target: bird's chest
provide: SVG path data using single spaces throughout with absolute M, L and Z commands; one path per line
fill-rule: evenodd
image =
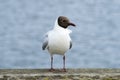
M 49 40 L 50 38 L 49 43 L 49 48 L 52 52 L 53 50 L 53 53 L 64 53 L 69 49 L 70 43 L 70 38 L 69 34 L 64 33 L 60 33 L 58 34 L 53 34 L 55 35 L 52 34 L 48 37 L 50 37 Z M 53 36 L 54 36 L 54 37 L 53 38 Z

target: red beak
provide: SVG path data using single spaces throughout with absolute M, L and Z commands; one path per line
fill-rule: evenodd
M 75 24 L 70 22 L 69 25 L 74 26 L 75 28 L 76 25 Z

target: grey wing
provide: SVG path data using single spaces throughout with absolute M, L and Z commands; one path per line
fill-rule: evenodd
M 44 51 L 47 47 L 48 49 L 48 35 L 47 36 L 46 34 L 45 39 L 43 43 L 42 48 Z
M 73 48 L 72 47 L 72 41 L 70 41 L 70 45 L 69 49 Z

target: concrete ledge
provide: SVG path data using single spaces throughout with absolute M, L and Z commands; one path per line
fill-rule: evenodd
M 58 68 L 57 70 L 53 72 L 49 72 L 49 70 L 47 69 L 0 69 L 0 80 L 120 80 L 120 69 L 67 69 L 67 72 L 61 72 Z

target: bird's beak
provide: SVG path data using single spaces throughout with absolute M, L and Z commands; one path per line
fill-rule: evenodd
M 73 23 L 69 22 L 70 27 L 71 26 L 75 26 L 73 27 L 77 26 Z

